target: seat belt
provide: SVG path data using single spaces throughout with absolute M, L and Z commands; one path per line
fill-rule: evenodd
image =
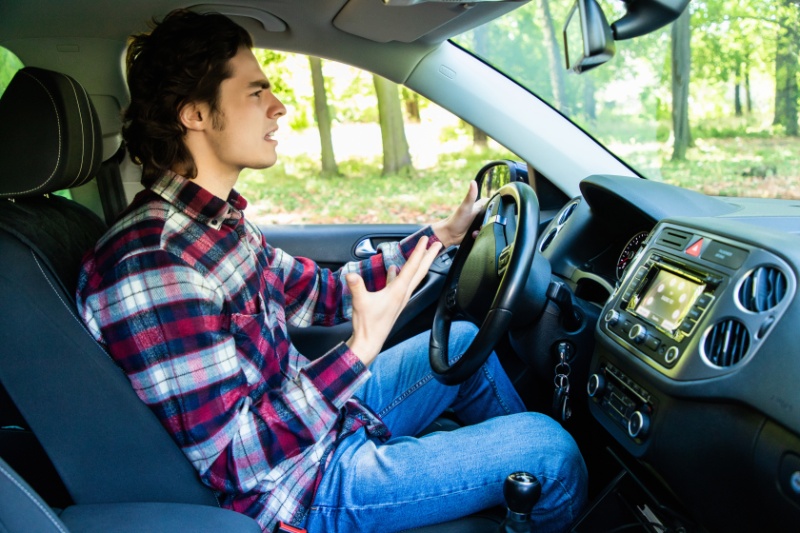
M 120 169 L 120 164 L 125 156 L 125 149 L 121 146 L 117 152 L 110 158 L 102 163 L 96 177 L 98 189 L 103 209 L 106 224 L 111 226 L 118 216 L 127 207 L 127 200 L 124 191 Z

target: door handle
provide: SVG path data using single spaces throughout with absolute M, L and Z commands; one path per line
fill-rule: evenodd
M 364 238 L 356 244 L 355 251 L 355 255 L 360 258 L 367 258 L 375 255 L 377 251 L 370 238 Z

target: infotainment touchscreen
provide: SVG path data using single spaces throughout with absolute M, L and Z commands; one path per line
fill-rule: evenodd
M 638 298 L 633 311 L 642 318 L 654 324 L 670 334 L 674 334 L 696 299 L 704 292 L 705 284 L 695 282 L 665 269 L 656 269 L 657 273 L 650 278 L 650 282 L 646 285 Z

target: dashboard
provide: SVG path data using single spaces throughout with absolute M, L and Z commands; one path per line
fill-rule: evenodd
M 795 530 L 800 521 L 800 355 L 797 345 L 800 305 L 797 300 L 797 281 L 800 268 L 800 208 L 796 202 L 714 198 L 653 181 L 610 176 L 591 176 L 581 183 L 582 196 L 571 200 L 544 230 L 538 244 L 540 253 L 550 261 L 553 273 L 567 281 L 579 299 L 599 308 L 587 383 L 588 405 L 591 415 L 615 443 L 659 480 L 712 531 L 758 528 Z

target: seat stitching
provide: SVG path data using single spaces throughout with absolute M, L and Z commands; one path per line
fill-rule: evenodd
M 81 132 L 81 141 L 82 147 L 81 151 L 80 164 L 76 177 L 72 181 L 67 188 L 73 187 L 76 183 L 80 183 L 83 179 L 81 175 L 84 165 L 84 159 L 86 154 L 84 125 L 83 114 L 81 111 L 81 103 L 75 84 L 71 78 L 65 77 L 69 83 L 75 97 L 77 111 L 80 122 Z
M 53 97 L 49 90 L 47 88 L 39 79 L 28 72 L 21 70 L 20 73 L 29 77 L 41 86 L 50 99 L 55 111 L 56 118 L 58 126 L 58 152 L 55 167 L 49 177 L 43 183 L 28 190 L 8 193 L 0 193 L 0 196 L 13 196 L 35 192 L 43 187 L 52 180 L 56 173 L 61 159 L 62 146 L 61 123 L 59 113 Z
M 91 338 L 93 342 L 97 343 L 97 341 L 86 328 L 86 326 L 75 315 L 75 309 L 71 306 L 67 304 L 61 296 L 59 291 L 51 282 L 33 250 L 30 251 L 36 264 L 44 278 L 62 304 L 69 312 L 70 317 L 81 326 L 82 331 Z M 116 366 L 117 364 L 105 350 L 101 350 Z
M 31 494 L 25 487 L 1 465 L 0 466 L 0 472 L 3 474 L 27 496 L 44 514 L 53 524 L 57 529 L 63 533 L 68 533 L 61 525 L 52 512 L 43 506 L 38 499 Z

